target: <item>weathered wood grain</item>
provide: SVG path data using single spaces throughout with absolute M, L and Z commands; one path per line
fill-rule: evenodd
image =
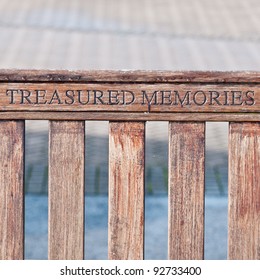
M 78 71 L 56 70 L 26 70 L 17 69 L 13 70 L 0 70 L 0 82 L 75 82 L 105 82 L 140 83 L 144 82 L 149 83 L 191 83 L 189 82 L 199 83 L 259 83 L 260 77 L 260 73 L 251 71 L 250 72 L 240 71 L 232 72 L 212 71 L 186 71 L 182 72 L 166 71 L 142 71 L 138 70 L 132 71 L 116 71 L 104 70 Z
M 7 119 L 11 116 L 24 118 L 23 112 L 31 119 L 39 119 L 43 118 L 54 119 L 95 119 L 105 119 L 106 113 L 110 114 L 110 121 L 117 117 L 110 113 L 115 113 L 121 119 L 131 113 L 133 118 L 138 117 L 137 121 L 152 120 L 188 120 L 190 114 L 204 114 L 199 117 L 201 121 L 208 117 L 213 121 L 230 121 L 247 120 L 242 114 L 247 113 L 256 113 L 248 118 L 252 121 L 257 121 L 259 117 L 260 105 L 260 74 L 256 72 L 180 72 L 158 71 L 74 71 L 0 70 L 0 119 Z M 72 112 L 74 116 L 70 117 L 65 112 Z M 208 116 L 204 113 L 212 113 Z
M 24 253 L 24 121 L 0 121 L 0 137 L 1 141 L 0 148 L 0 259 L 3 260 L 11 259 L 15 260 L 19 260 L 23 259 Z
M 218 122 L 222 121 L 227 122 L 231 121 L 235 122 L 245 122 L 260 121 L 260 113 L 146 113 L 116 112 L 50 112 L 19 112 L 0 112 L 0 120 L 57 120 L 86 120 L 109 121 L 176 121 L 185 122 L 190 121 L 199 122 L 203 121 Z
M 0 216 L 3 226 L 0 227 L 0 259 L 23 259 L 23 214 L 24 122 L 19 120 L 32 119 L 50 119 L 49 214 L 49 259 L 83 259 L 84 252 L 84 120 L 110 120 L 109 221 L 109 259 L 143 259 L 144 148 L 144 121 L 169 121 L 169 259 L 203 259 L 204 207 L 204 169 L 205 121 L 224 121 L 235 122 L 230 124 L 229 181 L 229 259 L 260 259 L 260 222 L 259 213 L 260 197 L 258 172 L 259 168 L 260 72 L 181 72 L 159 71 L 74 71 L 0 70 L 0 121 L 0 135 L 3 139 L 0 149 Z
M 168 216 L 169 222 L 168 246 L 169 254 L 169 259 L 203 259 L 204 253 L 204 177 L 205 145 L 205 123 L 190 123 L 170 122 L 169 125 L 169 212 Z
M 84 144 L 85 126 L 83 121 L 73 121 L 69 122 L 63 121 L 50 121 L 49 144 L 49 259 L 84 259 Z
M 184 113 L 195 112 L 210 112 L 219 113 L 224 112 L 228 113 L 235 112 L 241 113 L 246 112 L 260 112 L 260 86 L 253 84 L 201 84 L 203 83 L 176 84 L 156 83 L 152 84 L 142 83 L 138 84 L 110 83 L 85 83 L 87 84 L 75 83 L 13 83 L 0 83 L 0 111 L 56 111 L 115 112 L 144 112 L 148 113 L 157 112 L 180 112 Z
M 109 222 L 108 243 L 109 259 L 120 259 L 124 260 L 131 259 L 143 259 L 144 255 L 144 176 L 144 162 L 145 124 L 141 122 L 111 122 L 109 134 Z
M 259 175 L 260 165 L 260 122 L 253 122 L 251 123 L 230 123 L 229 144 L 229 223 L 228 246 L 228 255 L 229 259 L 260 259 L 260 179 Z

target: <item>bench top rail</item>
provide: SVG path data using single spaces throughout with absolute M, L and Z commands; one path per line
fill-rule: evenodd
M 260 103 L 260 72 L 181 72 L 159 71 L 70 71 L 11 70 L 0 70 L 0 119 L 33 119 L 62 120 L 89 120 L 166 121 L 259 121 Z

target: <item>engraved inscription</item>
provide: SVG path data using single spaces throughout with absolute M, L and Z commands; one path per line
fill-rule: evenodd
M 44 105 L 60 104 L 71 105 L 75 104 L 80 105 L 131 105 L 138 102 L 136 96 L 141 96 L 141 100 L 140 105 L 148 105 L 149 107 L 153 105 L 158 106 L 162 105 L 183 107 L 188 106 L 203 106 L 207 105 L 212 106 L 242 106 L 244 105 L 251 106 L 255 105 L 255 92 L 252 90 L 245 91 L 233 90 L 225 90 L 221 91 L 211 90 L 198 90 L 194 91 L 190 90 L 185 91 L 175 90 L 157 90 L 153 91 L 141 90 L 140 92 L 136 92 L 128 90 L 114 90 L 116 89 L 100 90 L 96 89 L 90 90 L 70 90 L 60 91 L 57 89 L 50 91 L 39 89 L 32 90 L 22 89 L 7 89 L 6 94 L 9 98 L 9 104 L 21 104 Z
M 244 91 L 246 92 L 238 91 L 224 91 L 220 92 L 216 91 L 207 91 L 199 90 L 194 92 L 190 91 L 182 92 L 175 90 L 173 91 L 155 91 L 149 94 L 146 91 L 142 91 L 143 97 L 143 104 L 156 105 L 179 105 L 182 107 L 191 105 L 202 106 L 206 105 L 229 106 L 246 105 L 251 106 L 255 104 L 254 91 Z
M 60 111 L 75 112 L 79 111 L 84 112 L 116 112 L 151 113 L 162 112 L 166 113 L 175 112 L 239 112 L 260 112 L 260 89 L 258 85 L 248 84 L 195 84 L 171 84 L 157 83 L 153 84 L 125 83 L 92 83 L 86 84 L 72 83 L 0 83 L 0 111 Z
M 35 104 L 33 105 L 45 104 L 49 105 L 54 104 L 63 104 L 70 105 L 74 104 L 87 105 L 131 105 L 135 100 L 135 95 L 133 91 L 127 90 L 110 90 L 104 91 L 93 89 L 95 90 L 66 90 L 64 93 L 56 89 L 52 92 L 45 90 L 38 90 L 38 89 L 31 91 L 23 89 L 7 89 L 6 94 L 9 98 L 9 104 Z

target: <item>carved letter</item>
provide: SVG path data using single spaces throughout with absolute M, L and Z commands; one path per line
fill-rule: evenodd
M 123 98 L 122 105 L 129 105 L 133 103 L 135 99 L 135 96 L 133 92 L 128 90 L 122 90 Z M 126 100 L 128 96 L 128 95 L 132 96 L 128 98 L 131 98 L 130 101 L 126 102 Z
M 84 103 L 81 99 L 82 90 L 81 92 L 81 90 L 77 90 L 78 94 L 78 100 L 80 104 L 85 105 L 89 103 L 89 92 L 91 91 L 87 90 L 86 93 L 87 91 L 87 99 Z
M 242 92 L 240 91 L 231 91 L 232 95 L 232 101 L 231 105 L 242 105 L 243 103 L 242 96 Z M 238 103 L 236 102 L 237 100 L 238 102 Z
M 247 100 L 245 100 L 245 104 L 251 106 L 255 104 L 254 95 L 254 91 L 248 91 L 244 94 L 246 94 Z
M 149 98 L 145 90 L 142 91 L 143 96 L 143 100 L 142 105 L 146 104 L 145 103 L 145 98 L 146 100 L 147 101 L 149 106 L 151 105 L 154 98 L 154 103 L 153 103 L 154 105 L 158 105 L 157 102 L 157 97 L 158 91 L 154 91 L 154 93 L 153 93 L 151 98 L 149 100 Z
M 161 91 L 162 96 L 162 100 L 161 105 L 170 105 L 172 104 L 171 95 L 171 91 L 167 90 L 168 91 Z M 165 102 L 165 100 L 168 100 L 168 102 Z
M 32 104 L 32 101 L 30 100 L 31 92 L 27 90 L 21 90 L 21 100 L 20 104 L 24 104 L 25 99 L 29 104 Z
M 218 99 L 220 95 L 219 92 L 215 91 L 209 91 L 210 95 L 210 100 L 209 105 L 214 105 L 214 103 L 216 103 L 219 105 L 222 105 Z M 213 103 L 213 101 L 214 101 L 216 102 Z
M 36 103 L 34 104 L 46 104 L 47 102 L 47 100 L 45 100 L 42 102 L 40 102 L 40 98 L 45 99 L 46 91 L 47 90 L 36 90 Z M 42 91 L 43 93 L 42 95 L 40 94 Z
M 230 105 L 228 102 L 228 95 L 229 91 L 224 91 L 225 101 L 224 100 L 224 105 Z
M 52 104 L 54 101 L 58 101 L 58 104 L 63 104 L 60 98 L 57 90 L 55 90 L 50 101 L 49 100 L 48 104 Z
M 199 106 L 203 106 L 206 102 L 207 100 L 206 93 L 205 95 L 204 91 L 198 91 L 194 93 L 193 100 L 195 104 Z M 199 97 L 197 101 L 197 97 L 199 94 L 202 95 L 202 99 L 201 102 Z
M 75 95 L 74 90 L 67 90 L 65 94 L 69 99 L 65 99 L 65 104 L 66 104 L 70 105 L 74 103 L 74 97 Z
M 182 108 L 185 105 L 190 105 L 190 95 L 191 91 L 187 91 L 182 100 L 181 98 L 178 91 L 176 90 L 174 91 L 175 95 L 175 102 L 172 104 L 177 105 L 178 105 L 178 102 L 180 102 Z M 186 100 L 186 104 L 184 104 L 185 102 Z
M 114 105 L 119 104 L 118 96 L 119 96 L 118 90 L 108 90 L 109 98 L 109 105 Z M 112 94 L 114 93 L 115 95 Z M 112 100 L 115 99 L 114 101 Z
M 14 93 L 18 93 L 18 90 L 14 90 L 13 89 L 9 90 L 6 90 L 6 94 L 8 97 L 9 93 L 11 93 L 10 100 L 9 104 L 15 104 L 15 102 Z
M 103 95 L 103 91 L 97 90 L 93 90 L 94 94 L 94 103 L 92 104 L 98 104 L 97 100 L 99 100 L 100 104 L 105 104 L 102 99 Z M 100 93 L 99 94 L 99 95 L 96 94 Z

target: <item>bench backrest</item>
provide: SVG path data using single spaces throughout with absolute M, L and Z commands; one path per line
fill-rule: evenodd
M 229 193 L 228 258 L 233 259 L 260 259 L 260 114 L 260 73 L 232 72 L 228 73 L 214 72 L 184 72 L 100 71 L 79 72 L 57 71 L 0 71 L 0 78 L 0 236 L 0 259 L 22 259 L 24 255 L 24 152 L 25 120 L 49 120 L 49 245 L 49 259 L 84 259 L 84 172 L 85 158 L 84 154 L 85 120 L 109 120 L 109 201 L 108 250 L 110 259 L 144 259 L 144 192 L 145 152 L 145 121 L 169 121 L 169 148 L 168 185 L 169 189 L 168 222 L 168 245 L 169 259 L 203 259 L 204 249 L 204 199 L 205 121 L 229 121 Z

